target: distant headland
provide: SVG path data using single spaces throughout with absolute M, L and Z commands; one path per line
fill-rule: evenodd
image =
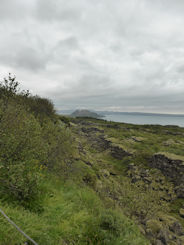
M 84 117 L 97 118 L 101 118 L 104 116 L 99 114 L 98 114 L 95 112 L 93 112 L 88 110 L 82 109 L 84 110 L 78 110 L 74 111 L 71 115 L 73 117 Z

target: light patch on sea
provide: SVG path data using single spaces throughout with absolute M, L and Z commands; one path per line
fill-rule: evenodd
M 110 115 L 106 115 L 102 118 L 105 120 L 117 122 L 122 122 L 136 124 L 142 124 L 142 125 L 147 124 L 151 124 L 168 125 L 175 125 L 179 126 L 184 127 L 184 116 L 171 115 L 164 115 L 158 114 L 160 115 L 155 115 L 133 114 L 108 114 Z

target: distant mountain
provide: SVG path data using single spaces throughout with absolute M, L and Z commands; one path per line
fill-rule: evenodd
M 102 115 L 100 115 L 95 112 L 94 112 L 87 110 L 78 110 L 74 111 L 71 115 L 73 117 L 85 117 L 96 118 L 100 118 L 104 116 Z

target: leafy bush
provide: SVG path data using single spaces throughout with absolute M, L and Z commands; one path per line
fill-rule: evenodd
M 61 164 L 68 160 L 68 162 L 71 158 L 73 153 L 72 140 L 71 135 L 69 130 L 62 128 L 59 124 L 55 123 L 54 125 L 52 121 L 46 121 L 42 126 L 42 135 L 44 142 L 44 143 L 47 147 L 47 158 L 46 165 L 48 169 L 56 172 L 60 174 L 62 173 L 63 169 L 64 166 Z
M 66 126 L 70 127 L 70 118 L 65 116 L 60 115 L 59 118 L 59 120 L 65 124 Z
M 62 163 L 69 155 L 71 142 L 69 132 L 66 130 L 61 128 L 59 122 L 58 124 L 52 120 L 55 116 L 55 112 L 54 107 L 51 101 L 37 96 L 29 96 L 29 92 L 20 91 L 19 84 L 14 77 L 9 76 L 9 77 L 0 83 L 0 170 L 0 195 L 5 199 L 17 200 L 17 201 L 25 206 L 30 206 L 33 201 L 37 200 L 41 190 L 40 184 L 42 180 L 42 176 L 43 168 L 46 167 L 51 170 L 55 170 L 61 172 L 63 167 Z
M 38 96 L 30 96 L 24 100 L 25 104 L 30 112 L 34 114 L 34 115 L 41 123 L 45 120 L 49 119 L 47 118 L 54 119 L 55 117 L 55 111 L 53 103 L 48 99 L 46 98 L 42 98 Z
M 0 130 L 0 169 L 1 167 L 0 176 L 0 192 L 1 196 L 7 197 L 12 199 L 17 200 L 21 203 L 29 202 L 29 201 L 37 198 L 39 194 L 40 171 L 39 171 L 41 164 L 42 166 L 46 159 L 46 154 L 47 150 L 41 135 L 41 128 L 39 124 L 33 116 L 27 112 L 19 105 L 10 102 L 1 117 Z

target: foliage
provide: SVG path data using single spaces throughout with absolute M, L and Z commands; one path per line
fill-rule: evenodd
M 0 84 L 0 166 L 0 194 L 2 199 L 16 201 L 28 208 L 40 210 L 40 205 L 39 203 L 43 196 L 41 184 L 44 176 L 44 169 L 47 168 L 50 170 L 56 169 L 56 165 L 59 165 L 66 157 L 70 148 L 68 143 L 70 136 L 68 132 L 61 128 L 58 124 L 53 121 L 55 111 L 52 102 L 46 99 L 30 96 L 28 92 L 21 91 L 15 77 L 10 76 Z
M 43 136 L 44 143 L 47 147 L 47 159 L 45 163 L 49 170 L 55 171 L 56 172 L 60 174 L 62 174 L 62 163 L 66 160 L 70 160 L 73 153 L 72 140 L 72 138 L 69 130 L 65 129 L 62 128 L 58 123 L 54 124 L 53 123 L 52 121 L 47 120 L 42 126 L 42 138 Z
M 11 205 L 3 205 L 4 212 L 8 215 L 30 236 L 39 244 L 51 245 L 60 244 L 73 244 L 84 245 L 91 244 L 134 245 L 147 245 L 148 243 L 141 235 L 135 224 L 122 214 L 120 210 L 118 212 L 105 208 L 102 202 L 94 191 L 88 188 L 82 188 L 74 184 L 68 182 L 64 184 L 58 179 L 50 176 L 50 179 L 45 183 L 45 187 L 50 193 L 44 202 L 44 211 L 40 214 L 33 213 L 20 207 L 16 207 Z M 0 244 L 6 245 L 24 244 L 27 240 L 22 236 L 11 226 L 7 222 L 1 215 L 0 217 L 0 227 L 1 233 L 0 240 Z M 0 201 L 0 207 L 2 204 Z
M 55 111 L 53 103 L 48 99 L 46 98 L 42 98 L 38 96 L 29 96 L 25 101 L 25 103 L 27 106 L 30 112 L 33 113 L 36 118 L 41 122 L 42 122 L 46 119 L 47 121 L 48 117 L 50 119 L 54 119 L 55 117 Z
M 65 116 L 60 115 L 59 118 L 60 121 L 64 123 L 67 127 L 70 127 L 70 118 Z
M 169 212 L 169 208 L 168 204 L 161 199 L 163 193 L 162 193 L 158 191 L 154 191 L 151 187 L 149 188 L 145 188 L 145 183 L 132 184 L 128 179 L 124 178 L 123 180 L 120 201 L 120 205 L 125 207 L 124 210 L 132 217 L 134 216 L 141 221 L 147 220 L 148 219 L 159 214 L 159 212 Z
M 46 156 L 46 148 L 43 141 L 41 133 L 41 128 L 39 124 L 33 116 L 25 111 L 20 105 L 9 103 L 6 110 L 1 117 L 0 132 L 0 183 L 1 181 L 0 189 L 0 193 L 5 199 L 9 198 L 15 200 L 17 200 L 21 203 L 29 202 L 33 200 L 37 199 L 40 193 L 39 188 L 39 184 L 41 180 L 40 166 L 45 162 Z

